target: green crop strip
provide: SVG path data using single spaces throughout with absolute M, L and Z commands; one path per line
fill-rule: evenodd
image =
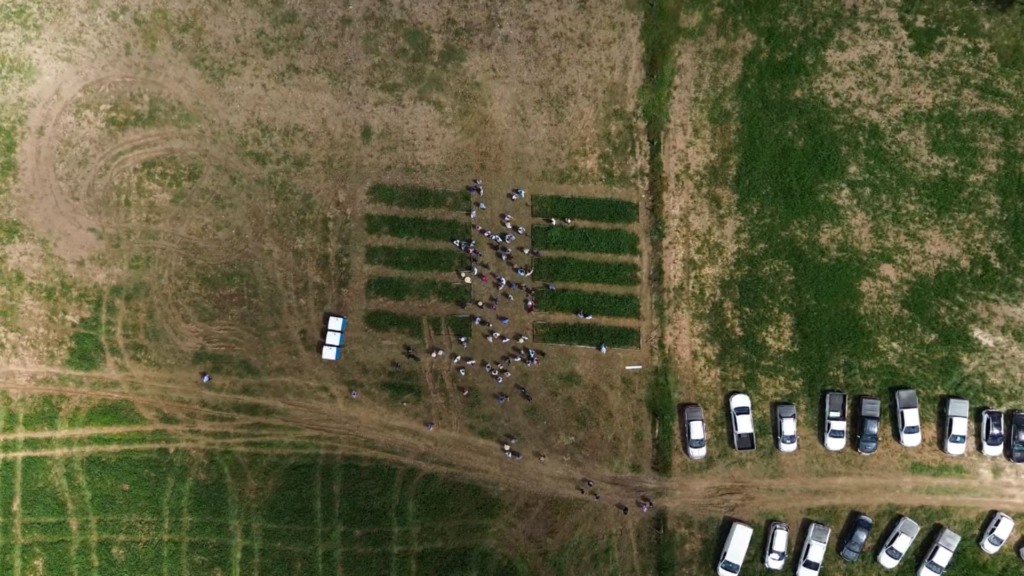
M 533 232 L 533 247 L 542 250 L 557 250 L 611 254 L 639 255 L 639 238 L 631 232 L 625 230 L 556 226 L 551 227 L 534 227 Z
M 597 316 L 640 318 L 640 301 L 638 296 L 630 294 L 617 294 L 568 290 L 538 292 L 536 300 L 538 308 L 543 311 L 549 311 L 575 313 L 580 311 Z
M 602 344 L 614 348 L 640 348 L 640 331 L 634 328 L 585 323 L 536 323 L 535 328 L 535 338 L 538 342 L 545 343 L 590 346 L 596 348 Z
M 468 265 L 468 259 L 466 255 L 452 247 L 448 249 L 431 249 L 383 246 L 367 246 L 366 251 L 366 263 L 406 271 L 455 271 Z
M 634 202 L 623 200 L 604 198 L 594 198 L 559 196 L 534 196 L 532 208 L 534 217 L 545 217 L 562 219 L 566 218 L 597 222 L 627 224 L 639 221 L 639 206 Z
M 369 188 L 367 195 L 369 200 L 375 203 L 404 208 L 441 209 L 449 209 L 453 210 L 464 209 L 468 210 L 470 205 L 468 193 L 427 188 L 428 187 L 381 184 L 375 184 Z
M 392 277 L 373 277 L 366 284 L 366 296 L 371 299 L 375 298 L 400 301 L 411 300 L 435 300 L 446 303 L 457 304 L 466 302 L 470 296 L 468 286 L 461 284 L 457 285 L 449 282 Z
M 448 241 L 468 237 L 470 232 L 468 221 L 444 219 L 399 216 L 376 214 L 368 214 L 365 218 L 366 230 L 368 234 L 389 236 L 404 239 L 414 239 Z
M 629 262 L 607 262 L 581 259 L 569 257 L 545 257 L 535 260 L 534 273 L 533 277 L 537 280 L 549 282 L 567 282 L 601 284 L 623 286 L 634 286 L 639 284 L 639 265 Z

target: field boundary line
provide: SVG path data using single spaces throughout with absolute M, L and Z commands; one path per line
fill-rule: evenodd
M 397 510 L 398 502 L 400 501 L 402 478 L 405 473 L 405 469 L 398 469 L 395 478 L 392 491 L 392 499 L 389 512 L 391 519 L 391 534 L 392 538 L 391 547 L 391 553 L 389 571 L 390 576 L 402 576 L 397 573 L 398 556 L 398 550 L 397 541 L 399 534 L 397 514 Z
M 57 479 L 58 490 L 66 502 L 67 514 L 66 521 L 69 527 L 71 536 L 69 548 L 69 554 L 72 576 L 79 576 L 77 557 L 81 537 L 79 527 L 79 522 L 67 477 L 68 472 L 64 457 L 52 459 L 53 472 Z M 58 420 L 57 432 L 68 431 L 68 420 L 63 414 Z
M 83 457 L 81 453 L 76 453 L 73 463 L 83 499 L 83 505 L 89 529 L 88 539 L 90 548 L 90 562 L 94 576 L 99 576 L 99 562 L 98 553 L 99 539 L 97 519 L 93 511 L 91 502 L 92 498 L 88 486 L 82 462 Z M 78 443 L 77 439 L 72 443 L 76 448 Z
M 169 572 L 170 568 L 169 559 L 170 552 L 169 548 L 170 536 L 170 518 L 171 500 L 175 483 L 175 478 L 173 474 L 168 477 L 164 497 L 161 504 L 162 522 L 162 528 L 161 532 L 162 546 L 162 572 L 163 576 L 170 576 Z M 175 456 L 174 461 L 179 462 L 179 457 Z
M 228 509 L 231 520 L 232 539 L 231 572 L 233 576 L 241 576 L 240 566 L 244 541 L 242 533 L 242 520 L 239 501 L 233 488 L 231 475 L 226 462 L 221 458 L 217 458 L 225 475 L 225 482 L 228 489 Z M 259 547 L 255 537 L 257 532 L 254 525 L 253 560 L 254 574 L 259 574 Z
M 332 491 L 333 503 L 334 526 L 331 536 L 332 553 L 335 560 L 335 576 L 343 576 L 343 566 L 341 548 L 341 537 L 343 529 L 343 525 L 341 512 L 342 469 L 337 461 L 334 462 L 331 485 Z
M 193 485 L 193 478 L 191 473 L 186 474 L 186 480 L 183 488 L 181 517 L 182 519 L 180 540 L 182 544 L 181 549 L 181 556 L 182 576 L 190 576 L 190 568 L 188 551 L 190 536 L 191 519 L 189 507 L 191 492 Z

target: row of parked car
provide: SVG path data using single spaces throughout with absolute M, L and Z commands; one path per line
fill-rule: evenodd
M 997 410 L 984 410 L 981 414 L 979 429 L 981 452 L 987 456 L 997 456 L 1006 452 L 1010 460 L 1016 463 L 1024 463 L 1024 411 L 1013 411 L 1009 416 L 1010 436 L 1004 434 L 1004 413 Z M 823 407 L 823 444 L 829 451 L 840 451 L 846 448 L 848 440 L 847 394 L 837 391 L 825 392 Z M 898 440 L 904 447 L 918 447 L 922 440 L 919 403 L 916 391 L 911 388 L 895 391 L 894 402 Z M 970 403 L 966 399 L 948 398 L 945 404 L 944 450 L 951 455 L 962 455 L 966 453 L 969 433 Z M 881 426 L 881 400 L 872 396 L 859 396 L 858 401 L 858 417 L 854 446 L 859 453 L 869 455 L 877 451 Z M 734 393 L 728 399 L 733 445 L 737 451 L 753 451 L 756 445 L 751 397 L 743 393 Z M 685 451 L 691 459 L 703 459 L 707 453 L 707 433 L 703 409 L 694 403 L 682 406 L 682 414 Z M 789 403 L 778 403 L 774 410 L 774 430 L 776 447 L 782 452 L 793 452 L 797 450 L 798 442 L 796 405 Z
M 886 569 L 893 569 L 900 565 L 921 530 L 920 525 L 909 517 L 899 516 L 879 547 L 877 562 Z M 820 523 L 812 522 L 808 527 L 795 568 L 795 576 L 817 576 L 823 564 L 832 529 Z M 735 520 L 731 525 L 717 567 L 718 576 L 737 576 L 742 568 L 753 533 L 751 526 Z M 962 538 L 947 527 L 940 526 L 936 536 L 917 570 L 917 576 L 941 576 L 949 566 Z M 855 514 L 840 542 L 840 557 L 849 562 L 856 562 L 863 553 L 875 522 L 865 514 Z M 778 571 L 783 569 L 787 559 L 790 529 L 784 522 L 771 522 L 767 535 L 763 562 L 766 569 Z M 1014 529 L 1014 520 L 1007 515 L 997 511 L 992 514 L 979 541 L 980 549 L 989 554 L 996 554 L 1002 547 Z

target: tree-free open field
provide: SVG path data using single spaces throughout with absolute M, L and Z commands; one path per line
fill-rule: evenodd
M 754 3 L 722 1 L 441 3 L 147 0 L 11 0 L 0 4 L 0 565 L 11 575 L 704 574 L 712 571 L 724 518 L 748 520 L 757 530 L 745 573 L 757 574 L 765 521 L 825 521 L 837 535 L 850 510 L 868 511 L 882 527 L 896 513 L 959 529 L 965 540 L 949 574 L 1019 574 L 1019 528 L 1002 554 L 986 559 L 972 541 L 989 509 L 1024 517 L 1024 472 L 1000 458 L 942 456 L 940 401 L 949 394 L 969 398 L 974 407 L 1019 408 L 1024 369 L 1024 10 L 1018 3 L 929 1 Z M 878 395 L 888 415 L 894 388 L 911 386 L 921 394 L 925 442 L 918 450 L 901 450 L 887 428 L 875 456 L 824 452 L 817 427 L 822 390 Z M 741 456 L 728 449 L 725 397 L 734 390 L 752 395 L 759 449 Z M 676 412 L 680 402 L 699 402 L 708 416 L 708 458 L 695 463 L 683 457 Z M 785 399 L 799 407 L 800 450 L 791 456 L 773 451 L 770 406 Z M 319 359 L 326 312 L 348 316 L 341 360 Z M 879 574 L 872 562 L 844 565 L 830 548 L 823 574 Z M 499 277 L 537 290 L 496 287 Z M 653 497 L 656 509 L 641 513 L 639 497 Z M 507 243 L 512 264 L 493 257 Z M 466 189 L 478 177 L 486 193 Z

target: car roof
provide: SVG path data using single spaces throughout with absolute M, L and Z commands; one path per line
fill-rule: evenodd
M 1014 521 L 1004 514 L 1000 513 L 996 515 L 995 520 L 997 522 L 997 526 L 995 533 L 1004 539 L 1012 532 L 1014 525 Z
M 1014 425 L 1024 425 L 1024 411 L 1017 410 L 1012 413 L 1012 421 Z
M 911 409 L 904 409 L 904 424 L 907 426 L 920 426 L 920 422 L 919 413 L 915 407 Z
M 703 422 L 698 420 L 694 420 L 689 422 L 688 423 L 688 432 L 690 432 L 690 436 L 693 437 L 695 432 L 699 432 L 701 437 L 703 436 L 704 430 Z

